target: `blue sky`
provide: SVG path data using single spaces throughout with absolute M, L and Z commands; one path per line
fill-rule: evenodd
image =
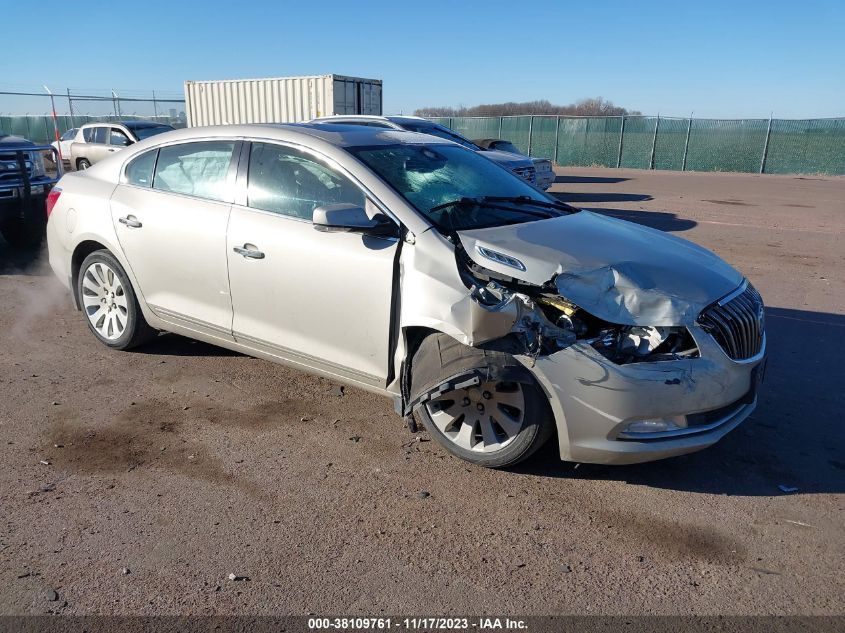
M 385 112 L 408 112 L 425 105 L 475 105 L 480 103 L 545 99 L 562 104 L 600 95 L 622 106 L 649 114 L 712 117 L 814 117 L 845 116 L 845 0 L 695 2 L 570 2 L 538 0 L 534 11 L 530 1 L 335 2 L 209 0 L 198 2 L 146 0 L 129 9 L 116 8 L 126 3 L 91 0 L 78 4 L 48 0 L 37 3 L 40 17 L 34 16 L 31 2 L 3 1 L 0 16 L 5 51 L 30 51 L 15 62 L 0 61 L 0 90 L 54 88 L 154 89 L 180 93 L 185 79 L 222 79 L 334 73 L 383 79 Z M 37 105 L 0 96 L 0 112 L 33 110 Z M 60 27 L 35 44 L 32 28 L 37 24 Z

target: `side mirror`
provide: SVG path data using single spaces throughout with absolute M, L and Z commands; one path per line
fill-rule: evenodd
M 313 228 L 322 232 L 350 232 L 382 237 L 397 236 L 398 232 L 396 224 L 388 217 L 380 213 L 371 218 L 367 214 L 363 207 L 347 203 L 326 205 L 315 208 L 312 215 Z

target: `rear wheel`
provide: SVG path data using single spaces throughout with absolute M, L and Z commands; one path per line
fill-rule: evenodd
M 90 168 L 91 164 L 89 160 L 82 158 L 84 159 L 79 159 L 77 162 L 77 170 L 81 171 Z
M 149 340 L 156 335 L 156 331 L 148 325 L 144 318 L 131 285 L 123 268 L 113 255 L 104 249 L 92 253 L 83 261 L 77 280 L 77 295 L 90 330 L 101 342 L 110 347 L 123 350 L 132 348 Z
M 508 354 L 465 346 L 444 334 L 434 334 L 424 340 L 412 359 L 411 393 L 413 399 L 455 375 L 476 370 L 478 375 L 486 377 L 478 385 L 450 390 L 422 404 L 416 411 L 418 417 L 429 432 L 451 453 L 473 463 L 487 467 L 504 467 L 516 464 L 528 458 L 544 444 L 553 431 L 553 423 L 548 401 L 527 369 Z

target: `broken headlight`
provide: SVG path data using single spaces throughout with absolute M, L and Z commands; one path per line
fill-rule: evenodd
M 686 327 L 634 326 L 613 325 L 602 328 L 597 336 L 587 341 L 591 346 L 608 359 L 618 364 L 634 362 L 650 362 L 695 357 L 698 353 L 697 347 Z
M 537 303 L 542 307 L 547 317 L 559 327 L 573 332 L 577 339 L 587 343 L 608 359 L 618 364 L 637 362 L 649 362 L 694 357 L 698 354 L 697 346 L 686 327 L 634 326 L 617 325 L 601 320 L 560 296 L 544 295 L 536 298 Z

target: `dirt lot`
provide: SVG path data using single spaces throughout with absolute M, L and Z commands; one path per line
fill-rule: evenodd
M 41 259 L 0 247 L 0 614 L 138 614 L 453 614 L 458 613 L 845 614 L 843 507 L 845 503 L 845 445 L 842 355 L 845 332 L 845 179 L 562 169 L 554 189 L 565 201 L 678 234 L 716 251 L 748 276 L 766 299 L 771 362 L 755 416 L 713 448 L 695 455 L 633 467 L 601 467 L 560 463 L 552 445 L 529 464 L 510 472 L 481 470 L 451 457 L 434 443 L 408 434 L 388 401 L 350 388 L 343 397 L 329 381 L 170 335 L 134 353 L 112 352 L 96 343 Z M 250 579 L 232 582 L 230 572 Z

